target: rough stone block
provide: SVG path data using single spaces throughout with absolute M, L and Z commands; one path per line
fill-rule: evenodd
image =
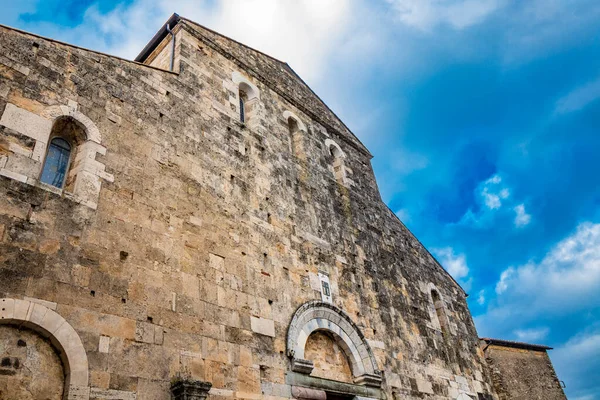
M 110 337 L 101 335 L 99 338 L 99 342 L 98 351 L 101 353 L 109 353 Z
M 417 388 L 419 392 L 424 393 L 430 394 L 434 394 L 432 383 L 426 380 L 420 378 L 416 378 Z
M 136 325 L 135 338 L 136 341 L 147 343 L 154 343 L 155 325 L 149 323 L 137 321 Z
M 258 318 L 251 316 L 251 328 L 253 332 L 272 337 L 275 337 L 275 332 L 274 321 L 269 319 L 262 318 Z
M 8 103 L 0 120 L 0 124 L 15 131 L 39 141 L 47 143 L 51 131 L 52 125 L 51 121 L 36 114 L 16 106 L 14 104 Z

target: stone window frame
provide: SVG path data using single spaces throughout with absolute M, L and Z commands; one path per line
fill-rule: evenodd
M 308 129 L 304 123 L 296 114 L 289 110 L 285 110 L 282 115 L 288 126 L 290 136 L 291 146 L 291 151 L 294 156 L 305 158 L 304 140 L 304 136 L 308 134 Z M 290 128 L 290 120 L 294 121 L 296 125 L 297 129 L 293 132 Z
M 351 187 L 353 182 L 349 179 L 348 175 L 352 174 L 352 170 L 346 166 L 345 159 L 346 161 L 346 154 L 342 149 L 334 140 L 330 139 L 325 139 L 325 148 L 328 155 L 333 157 L 333 163 L 329 166 L 336 180 L 341 184 L 347 187 Z
M 374 355 L 366 339 L 357 326 L 345 312 L 333 305 L 319 300 L 312 300 L 300 306 L 294 314 L 288 329 L 287 340 L 287 353 L 291 360 L 291 367 L 292 371 L 306 375 L 310 375 L 314 367 L 313 361 L 304 359 L 304 352 L 308 338 L 314 331 L 326 331 L 332 334 L 336 342 L 343 350 L 349 362 L 353 377 L 354 384 L 361 386 L 381 387 L 382 377 Z
M 433 325 L 433 328 L 444 333 L 449 333 L 449 321 L 447 309 L 445 304 L 445 300 L 440 291 L 435 284 L 429 283 L 427 287 L 427 294 L 429 301 L 429 308 L 430 318 Z M 435 291 L 440 299 L 436 302 L 433 298 L 433 295 L 431 294 Z M 437 311 L 441 309 L 441 320 L 440 317 L 440 312 Z
M 100 191 L 102 179 L 114 183 L 114 176 L 105 171 L 105 165 L 95 159 L 97 153 L 105 155 L 106 149 L 101 142 L 101 135 L 99 129 L 88 117 L 78 110 L 78 104 L 70 100 L 68 105 L 58 105 L 45 107 L 39 115 L 8 102 L 0 119 L 0 124 L 21 134 L 35 140 L 35 145 L 29 157 L 41 163 L 37 176 L 27 176 L 11 171 L 0 170 L 0 175 L 26 183 L 60 195 L 96 210 Z M 85 133 L 85 138 L 81 144 L 73 146 L 69 168 L 66 180 L 74 179 L 72 190 L 67 190 L 43 183 L 39 179 L 43 170 L 48 144 L 53 137 L 51 136 L 54 125 L 59 119 L 64 117 L 74 119 L 82 128 Z
M 37 302 L 3 297 L 0 301 L 0 324 L 28 328 L 50 341 L 59 355 L 63 364 L 65 379 L 63 398 L 67 400 L 88 400 L 90 395 L 89 380 L 89 366 L 86 352 L 80 337 L 73 327 L 61 316 L 51 309 Z
M 237 71 L 232 72 L 232 80 L 237 89 L 235 92 L 236 97 L 234 103 L 241 123 L 245 125 L 253 124 L 257 118 L 257 110 L 260 99 L 260 91 L 256 85 L 247 78 Z M 241 107 L 244 106 L 243 114 Z M 244 114 L 244 119 L 240 118 Z
M 323 302 L 329 303 L 332 304 L 332 297 L 333 297 L 331 284 L 330 281 L 329 276 L 326 272 L 319 271 L 318 274 L 320 285 L 321 298 Z M 327 285 L 327 289 L 328 293 L 325 292 L 325 285 Z

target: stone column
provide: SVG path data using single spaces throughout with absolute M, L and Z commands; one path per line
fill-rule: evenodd
M 202 381 L 188 380 L 178 380 L 171 384 L 171 391 L 173 395 L 173 400 L 204 400 L 208 395 L 209 390 L 212 386 L 212 383 Z

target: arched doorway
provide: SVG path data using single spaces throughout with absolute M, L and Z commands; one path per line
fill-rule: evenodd
M 53 376 L 58 373 L 57 364 L 51 353 L 59 356 L 63 379 L 62 398 L 67 399 L 87 400 L 90 394 L 87 355 L 79 336 L 72 326 L 56 312 L 41 304 L 32 301 L 7 298 L 1 298 L 0 303 L 0 332 L 0 339 L 8 344 L 5 349 L 0 348 L 0 354 L 7 353 L 0 360 L 0 366 L 4 357 L 8 359 L 4 362 L 9 375 L 15 376 L 19 373 L 18 368 L 25 362 L 30 362 L 39 370 L 34 374 Z M 28 375 L 21 373 L 21 387 L 27 389 L 27 383 Z M 36 360 L 34 356 L 37 352 L 43 359 L 42 363 L 35 364 Z M 32 334 L 26 338 L 19 336 L 24 334 L 26 328 Z M 26 357 L 18 347 L 27 347 Z M 0 397 L 2 399 L 22 398 L 20 397 Z M 46 400 L 46 397 L 31 397 L 33 398 Z M 49 392 L 54 393 L 54 389 L 47 388 Z M 15 345 L 16 338 L 16 349 L 11 347 Z M 18 362 L 19 355 L 26 358 L 20 358 Z M 11 367 L 14 372 L 9 372 Z
M 287 353 L 291 360 L 291 370 L 287 376 L 287 380 L 292 386 L 292 396 L 297 399 L 328 400 L 351 399 L 357 396 L 369 398 L 383 398 L 384 394 L 380 390 L 382 379 L 376 360 L 367 341 L 357 326 L 347 314 L 332 304 L 314 300 L 304 304 L 297 309 L 288 328 L 287 343 Z
M 62 363 L 58 354 L 49 341 L 38 334 L 26 328 L 20 328 L 14 325 L 0 325 L 0 399 L 41 400 L 59 400 L 63 399 L 65 375 Z

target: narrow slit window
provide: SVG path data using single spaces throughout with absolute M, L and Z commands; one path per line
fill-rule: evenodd
M 239 100 L 240 116 L 240 120 L 243 124 L 245 121 L 245 101 L 244 97 L 245 97 L 243 92 L 240 92 L 239 95 Z
M 71 146 L 67 141 L 58 137 L 51 140 L 41 176 L 41 182 L 60 188 L 64 186 L 68 169 L 71 152 Z

